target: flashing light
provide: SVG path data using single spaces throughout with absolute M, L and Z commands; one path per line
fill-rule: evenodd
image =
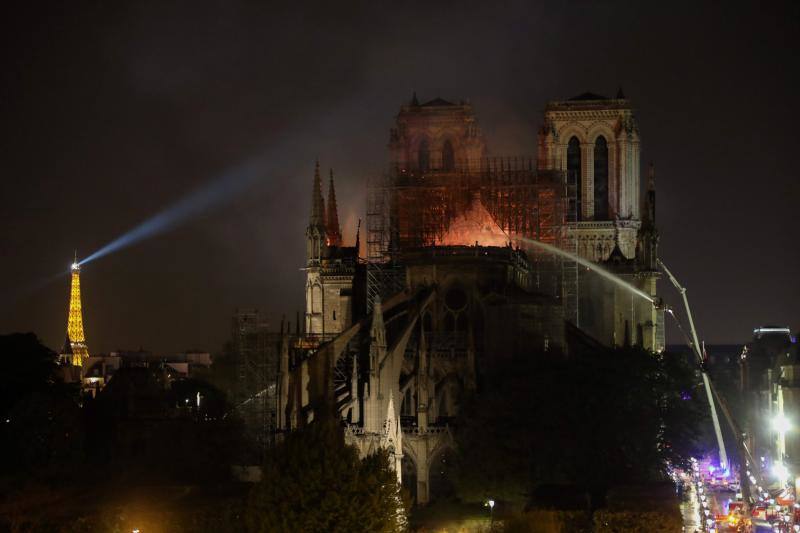
M 78 270 L 80 266 L 79 265 L 77 262 L 73 262 L 71 266 L 71 268 L 74 272 L 74 270 Z
M 785 433 L 793 427 L 791 423 L 782 412 L 774 417 L 772 421 L 772 428 L 780 433 Z
M 772 472 L 775 476 L 780 482 L 785 483 L 788 478 L 790 474 L 788 468 L 782 463 L 779 462 L 774 464 L 772 468 Z
M 760 327 L 753 330 L 754 335 L 769 333 L 773 333 L 790 334 L 791 332 L 790 328 L 786 327 Z

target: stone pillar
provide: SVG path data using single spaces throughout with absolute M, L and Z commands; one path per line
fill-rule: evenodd
M 608 169 L 609 177 L 608 185 L 609 199 L 609 219 L 614 220 L 618 214 L 620 209 L 619 202 L 619 177 L 617 161 L 617 155 L 618 143 L 612 138 L 608 140 Z
M 428 439 L 422 437 L 419 441 L 417 460 L 417 504 L 424 505 L 430 501 L 429 486 L 429 466 Z
M 632 166 L 630 170 L 631 178 L 631 213 L 634 219 L 640 219 L 640 213 L 640 152 L 638 136 L 634 133 L 631 145 L 631 152 Z
M 416 381 L 417 387 L 417 420 L 419 431 L 423 432 L 427 430 L 428 422 L 429 392 L 428 367 L 428 358 L 425 334 L 424 330 L 420 327 L 420 343 Z

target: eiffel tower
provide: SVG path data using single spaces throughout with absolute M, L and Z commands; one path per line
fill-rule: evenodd
M 86 342 L 83 326 L 81 301 L 80 286 L 80 266 L 77 260 L 77 253 L 75 259 L 71 267 L 71 285 L 67 331 L 67 341 L 71 349 L 72 359 L 71 363 L 75 366 L 82 366 L 84 362 L 89 356 L 88 348 Z

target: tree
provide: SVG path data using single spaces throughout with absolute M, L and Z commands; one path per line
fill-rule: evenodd
M 469 502 L 489 498 L 521 503 L 535 499 L 537 486 L 571 486 L 564 494 L 592 494 L 592 506 L 601 505 L 608 487 L 621 484 L 642 483 L 663 479 L 668 465 L 684 464 L 699 446 L 694 438 L 704 415 L 698 394 L 687 396 L 686 391 L 699 390 L 694 371 L 682 358 L 668 354 L 656 354 L 637 348 L 619 348 L 571 354 L 569 358 L 544 354 L 529 354 L 525 357 L 492 361 L 492 370 L 485 372 L 479 392 L 467 403 L 458 420 L 456 486 L 460 496 Z
M 131 367 L 118 370 L 108 384 L 87 407 L 87 434 L 89 457 L 95 464 L 131 481 L 209 482 L 227 480 L 230 475 L 230 466 L 241 445 L 242 428 L 237 418 L 224 416 L 229 407 L 223 394 L 208 383 L 193 379 L 170 381 L 163 369 Z
M 57 372 L 56 354 L 40 343 L 33 333 L 0 335 L 0 365 L 3 385 L 0 389 L 0 470 L 5 476 L 23 474 L 29 479 L 33 476 L 52 478 L 65 470 L 70 471 L 81 458 L 83 434 L 77 388 L 63 383 Z
M 274 449 L 265 462 L 262 481 L 252 490 L 245 515 L 249 529 L 254 532 L 275 533 L 300 531 L 309 532 L 394 532 L 405 530 L 405 508 L 395 474 L 390 468 L 387 452 L 379 452 L 360 460 L 356 449 L 344 443 L 341 429 L 332 421 L 318 421 L 305 428 L 287 435 L 284 441 Z

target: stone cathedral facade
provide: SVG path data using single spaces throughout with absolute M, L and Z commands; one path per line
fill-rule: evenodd
M 293 335 L 287 327 L 280 340 L 277 428 L 285 432 L 331 414 L 341 420 L 347 440 L 365 455 L 380 448 L 390 451 L 396 473 L 421 505 L 448 492 L 447 469 L 460 402 L 477 389 L 481 371 L 498 358 L 544 353 L 567 354 L 578 345 L 638 344 L 656 351 L 663 349 L 663 322 L 655 305 L 576 267 L 575 262 L 553 257 L 529 245 L 531 240 L 546 243 L 600 264 L 656 299 L 658 233 L 655 226 L 654 176 L 650 170 L 645 196 L 640 191 L 639 135 L 633 108 L 621 94 L 611 99 L 587 93 L 566 101 L 551 102 L 546 107 L 534 157 L 493 157 L 470 104 L 435 99 L 422 104 L 415 97 L 400 109 L 389 135 L 388 170 L 367 197 L 366 257 L 359 257 L 359 233 L 353 246 L 344 246 L 339 226 L 333 176 L 329 179 L 327 207 L 323 197 L 319 164 L 314 171 L 307 241 L 304 330 Z

